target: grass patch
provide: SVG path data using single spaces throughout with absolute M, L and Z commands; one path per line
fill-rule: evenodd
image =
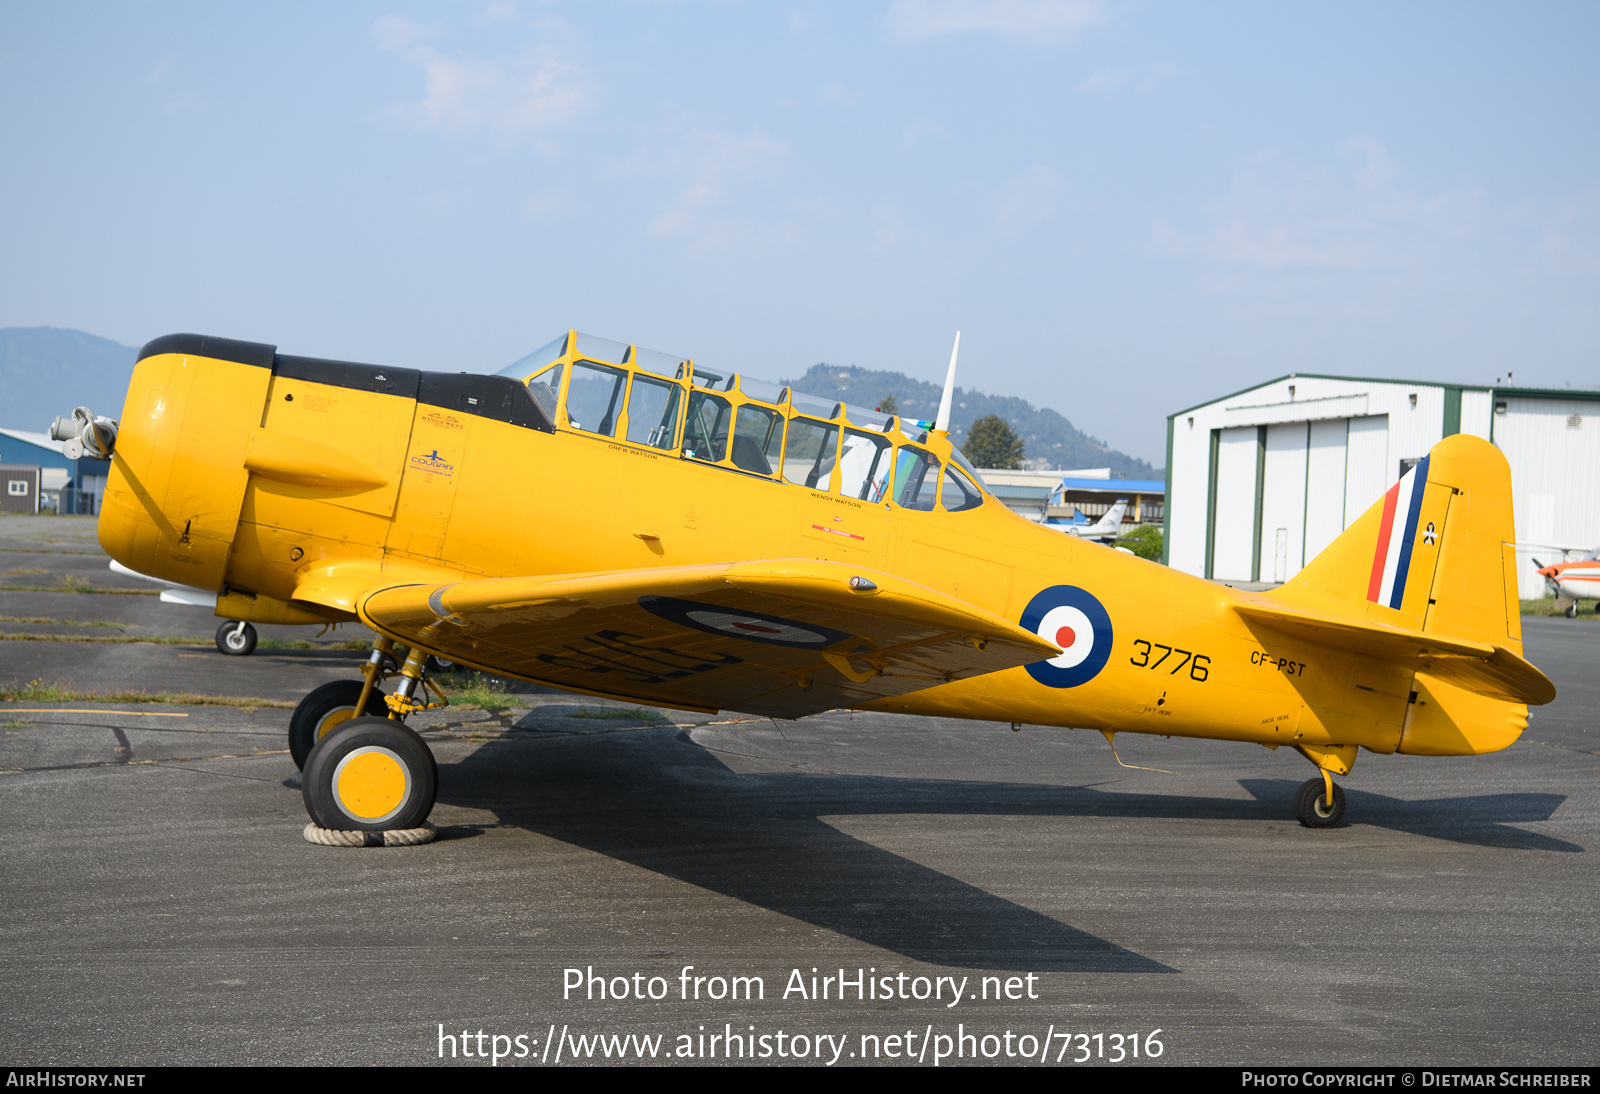
M 341 640 L 336 642 L 320 643 L 313 640 L 296 639 L 263 638 L 258 641 L 257 648 L 276 649 L 327 649 L 368 650 L 371 646 L 370 642 L 358 640 Z
M 464 709 L 477 708 L 496 713 L 526 705 L 507 694 L 507 682 L 475 671 L 456 671 L 436 675 L 432 678 L 450 699 L 452 706 Z
M 59 583 L 55 586 L 17 585 L 10 584 L 0 585 L 0 591 L 18 591 L 64 593 L 87 593 L 117 595 L 160 596 L 160 590 L 124 589 L 91 586 L 82 579 L 75 579 L 69 586 Z
M 84 643 L 147 644 L 212 647 L 215 639 L 206 637 L 166 636 L 111 636 L 61 635 L 0 632 L 0 641 L 26 641 Z M 302 639 L 269 639 L 258 640 L 258 648 L 275 649 L 367 649 L 369 644 L 352 641 L 324 644 Z M 0 616 L 0 621 L 121 627 L 125 624 L 101 623 L 79 624 L 64 620 L 44 619 L 10 620 Z
M 5 571 L 0 571 L 0 576 L 10 576 L 27 575 L 48 573 L 48 569 L 38 568 L 30 569 L 16 569 Z
M 248 710 L 263 708 L 294 709 L 295 703 L 255 697 L 209 696 L 186 693 L 131 691 L 106 692 L 81 690 L 61 683 L 46 683 L 40 678 L 21 686 L 0 686 L 0 701 L 43 702 L 146 703 L 169 705 L 212 705 L 236 707 Z
M 59 550 L 47 548 L 14 547 L 10 548 L 0 548 L 0 553 L 19 553 L 64 555 L 107 558 L 103 551 L 81 551 Z
M 1531 600 L 1520 600 L 1521 614 L 1529 616 L 1565 616 L 1565 610 L 1557 607 L 1555 598 L 1540 598 Z M 1588 617 L 1600 619 L 1595 610 L 1595 602 L 1579 601 L 1578 618 Z
M 193 646 L 199 645 L 212 646 L 214 640 L 207 638 L 160 636 L 115 636 L 59 635 L 0 632 L 0 641 L 27 641 L 77 643 L 153 644 Z
M 112 621 L 96 620 L 84 621 L 46 617 L 22 617 L 0 616 L 0 623 L 9 623 L 43 625 L 83 626 L 117 628 L 125 627 L 131 625 Z
M 637 722 L 657 722 L 666 721 L 665 717 L 653 710 L 646 708 L 596 708 L 569 712 L 564 716 L 569 718 L 607 720 L 615 720 Z

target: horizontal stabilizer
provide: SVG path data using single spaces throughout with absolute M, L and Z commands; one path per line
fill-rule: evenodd
M 1247 620 L 1289 633 L 1317 644 L 1354 653 L 1386 657 L 1481 695 L 1513 702 L 1542 706 L 1556 697 L 1555 685 L 1536 667 L 1506 646 L 1413 630 L 1308 607 L 1252 601 L 1235 605 L 1235 610 Z
M 376 630 L 467 665 L 575 690 L 688 709 L 723 709 L 793 718 L 1056 657 L 1060 649 L 1007 620 L 936 590 L 881 572 L 827 560 L 791 559 L 611 572 L 559 577 L 502 578 L 373 588 L 358 600 L 359 616 Z

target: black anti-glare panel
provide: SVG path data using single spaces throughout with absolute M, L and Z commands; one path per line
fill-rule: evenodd
M 162 354 L 173 353 L 223 360 L 269 369 L 273 367 L 276 346 L 190 333 L 175 333 L 156 338 L 146 343 L 139 351 L 138 360 Z
M 419 402 L 459 412 L 474 414 L 525 428 L 554 433 L 554 426 L 521 382 L 505 377 L 458 373 L 423 372 L 417 398 Z
M 276 359 L 275 373 L 278 377 L 410 398 L 415 398 L 421 373 L 417 370 L 389 368 L 375 365 L 284 355 L 279 354 Z

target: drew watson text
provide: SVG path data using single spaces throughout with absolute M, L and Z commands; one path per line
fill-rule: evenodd
M 914 976 L 903 972 L 879 975 L 875 967 L 821 975 L 815 967 L 808 978 L 799 968 L 791 969 L 781 996 L 784 1001 L 796 997 L 803 1001 L 838 1000 L 870 1001 L 887 1000 L 937 1000 L 952 1008 L 964 1000 L 1038 1000 L 1037 973 L 1008 977 L 984 976 L 970 993 L 970 976 Z M 663 1001 L 672 996 L 681 1001 L 702 1000 L 765 1000 L 765 982 L 762 976 L 695 975 L 695 965 L 683 966 L 674 983 L 665 977 L 637 972 L 609 976 L 594 973 L 593 967 L 563 969 L 563 999 Z

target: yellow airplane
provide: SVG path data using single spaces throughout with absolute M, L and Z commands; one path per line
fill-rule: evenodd
M 310 818 L 324 828 L 373 831 L 420 826 L 435 802 L 432 753 L 403 719 L 445 701 L 429 674 L 430 657 L 582 693 L 696 711 L 733 710 L 788 719 L 839 708 L 1249 742 L 1295 748 L 1320 770 L 1295 795 L 1295 815 L 1310 828 L 1338 824 L 1346 803 L 1332 776 L 1348 774 L 1358 752 L 1464 756 L 1507 748 L 1527 725 L 1527 705 L 1552 701 L 1554 685 L 1521 655 L 1510 478 L 1501 453 L 1473 436 L 1450 436 L 1288 584 L 1266 593 L 1234 590 L 1026 521 L 993 498 L 948 436 L 954 352 L 937 421 L 915 422 L 696 367 L 692 361 L 570 331 L 496 375 L 420 371 L 288 356 L 267 345 L 178 333 L 143 346 L 118 422 L 81 410 L 58 428 L 87 454 L 112 460 L 98 536 L 112 558 L 141 573 L 217 593 L 217 615 L 264 624 L 361 620 L 381 635 L 360 677 L 314 689 L 294 713 L 289 736 Z

